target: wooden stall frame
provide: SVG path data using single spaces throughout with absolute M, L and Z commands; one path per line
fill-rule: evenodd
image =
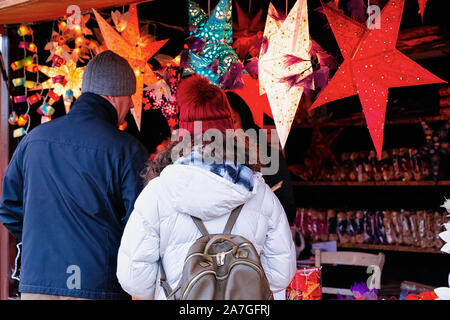
M 2 77 L 0 93 L 0 181 L 3 181 L 3 177 L 9 162 L 9 127 L 8 123 L 9 107 L 9 101 L 8 103 L 9 96 L 6 83 Z M 6 228 L 0 224 L 0 299 L 4 300 L 8 299 L 9 295 L 10 269 L 10 235 Z M 8 60 L 8 40 L 7 36 L 0 34 L 2 41 L 1 51 L 5 62 L 5 68 L 8 68 L 7 62 Z M 0 184 L 0 195 L 2 191 L 1 182 Z

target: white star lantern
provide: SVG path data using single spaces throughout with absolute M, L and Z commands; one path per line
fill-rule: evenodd
M 312 72 L 312 67 L 309 54 L 309 50 L 311 45 L 308 22 L 307 0 L 298 0 L 284 21 L 280 21 L 274 18 L 275 14 L 275 8 L 270 4 L 264 32 L 264 36 L 268 45 L 262 45 L 258 66 L 259 76 L 260 94 L 267 93 L 279 138 L 282 147 L 284 147 L 304 89 L 300 86 L 292 86 L 281 79 L 298 74 L 302 74 L 298 81 Z M 290 65 L 287 61 L 288 56 L 294 56 L 298 58 L 298 62 Z

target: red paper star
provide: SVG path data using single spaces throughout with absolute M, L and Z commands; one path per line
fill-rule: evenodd
M 445 82 L 420 66 L 396 49 L 397 38 L 404 4 L 404 0 L 390 0 L 383 9 L 380 16 L 381 29 L 369 29 L 364 25 L 346 16 L 331 5 L 322 3 L 324 10 L 341 51 L 344 61 L 328 85 L 321 93 L 311 107 L 313 109 L 329 102 L 358 94 L 361 102 L 367 125 L 379 159 L 381 159 L 386 108 L 389 88 Z
M 244 87 L 238 89 L 232 90 L 237 94 L 245 101 L 251 110 L 254 120 L 255 124 L 262 128 L 263 128 L 264 124 L 264 113 L 273 118 L 273 116 L 271 111 L 269 102 L 266 94 L 259 96 L 259 83 L 257 79 L 253 79 L 250 75 L 244 74 L 243 73 L 242 78 L 244 83 Z

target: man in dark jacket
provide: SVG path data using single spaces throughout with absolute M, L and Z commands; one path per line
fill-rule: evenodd
M 148 157 L 145 147 L 129 134 L 120 131 L 116 128 L 124 119 L 132 105 L 131 95 L 136 91 L 136 80 L 134 72 L 126 60 L 111 51 L 104 51 L 89 62 L 83 75 L 82 94 L 67 115 L 38 126 L 23 138 L 14 153 L 3 180 L 3 191 L 0 204 L 0 221 L 22 244 L 23 249 L 19 290 L 22 294 L 22 299 L 57 299 L 67 297 L 91 299 L 126 299 L 130 298 L 121 288 L 116 277 L 117 254 L 123 229 L 143 186 L 140 174 Z

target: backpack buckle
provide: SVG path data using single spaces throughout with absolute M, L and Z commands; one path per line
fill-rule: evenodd
M 217 266 L 221 266 L 225 264 L 224 263 L 226 252 L 219 252 L 221 253 L 217 253 L 216 256 L 217 262 Z

